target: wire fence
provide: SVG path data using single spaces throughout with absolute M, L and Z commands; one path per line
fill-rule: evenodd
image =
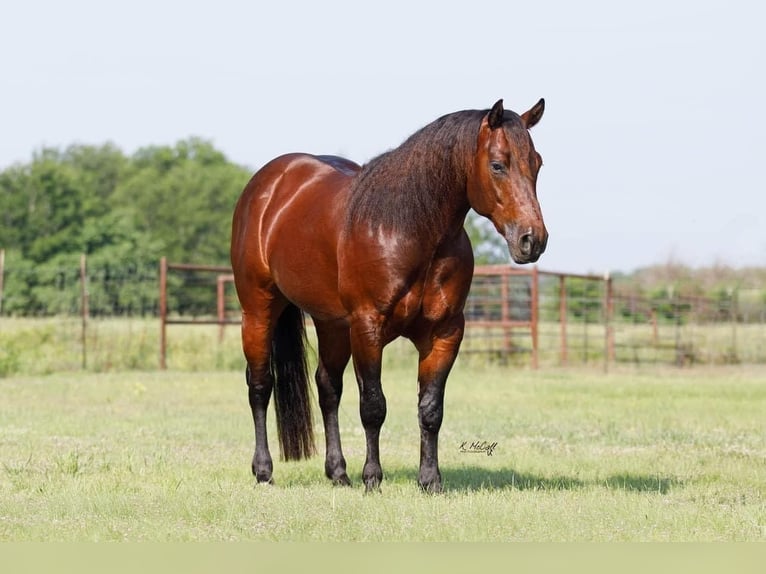
M 485 272 L 475 277 L 466 307 L 466 316 L 469 323 L 463 350 L 468 353 L 482 355 L 493 361 L 550 365 L 592 364 L 608 366 L 612 364 L 647 364 L 670 365 L 766 363 L 766 300 L 763 289 L 727 289 L 716 298 L 681 296 L 668 289 L 666 294 L 650 297 L 615 288 L 610 277 L 566 274 L 535 270 L 508 274 L 499 269 L 494 273 Z
M 241 368 L 242 358 L 238 329 L 226 326 L 239 321 L 239 307 L 227 267 L 171 265 L 163 271 L 156 263 L 142 267 L 92 264 L 82 258 L 78 265 L 42 269 L 10 265 L 0 258 L 0 376 L 21 372 L 42 373 L 78 369 L 97 370 L 176 368 L 195 369 Z M 766 363 L 766 300 L 763 289 L 729 289 L 716 298 L 680 296 L 668 289 L 666 296 L 649 297 L 616 289 L 608 277 L 563 274 L 537 270 L 495 266 L 477 269 L 465 310 L 468 325 L 460 356 L 472 361 L 533 366 L 586 365 L 697 365 Z

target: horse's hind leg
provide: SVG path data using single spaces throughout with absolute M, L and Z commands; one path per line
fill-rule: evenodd
M 326 442 L 325 471 L 326 476 L 338 485 L 351 485 L 346 470 L 346 461 L 342 453 L 338 417 L 338 410 L 343 388 L 343 374 L 351 354 L 348 328 L 344 326 L 334 327 L 315 321 L 318 339 L 319 360 L 316 375 L 319 402 L 323 418 Z
M 248 387 L 248 396 L 254 422 L 255 432 L 255 450 L 251 466 L 252 471 L 258 482 L 265 482 L 272 483 L 273 464 L 267 441 L 266 420 L 266 414 L 273 387 L 273 381 L 268 371 L 264 373 L 259 367 L 251 368 L 249 362 L 246 371 L 246 380 Z
M 252 471 L 258 482 L 272 482 L 273 464 L 268 444 L 266 414 L 273 388 L 274 380 L 270 368 L 271 341 L 276 316 L 281 309 L 274 310 L 267 303 L 261 310 L 244 312 L 242 318 L 242 345 L 247 362 L 246 379 L 248 387 L 248 395 L 254 423 L 255 437 L 255 450 L 252 462 Z

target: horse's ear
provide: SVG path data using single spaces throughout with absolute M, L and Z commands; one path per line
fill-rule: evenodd
M 494 104 L 489 113 L 487 117 L 488 125 L 492 130 L 496 129 L 502 125 L 504 114 L 503 104 L 503 100 L 501 99 Z
M 539 122 L 543 115 L 545 107 L 545 102 L 542 97 L 530 110 L 521 115 L 522 122 L 527 129 L 531 128 Z

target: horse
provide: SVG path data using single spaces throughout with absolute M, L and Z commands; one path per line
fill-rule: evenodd
M 351 485 L 341 445 L 338 417 L 345 368 L 351 359 L 359 391 L 359 411 L 366 438 L 366 457 L 362 473 L 366 492 L 379 491 L 383 477 L 378 437 L 386 416 L 386 401 L 381 382 L 381 360 L 384 347 L 400 335 L 412 341 L 418 353 L 418 414 L 420 433 L 419 486 L 427 492 L 440 492 L 443 487 L 438 462 L 438 436 L 442 422 L 446 380 L 459 352 L 465 326 L 463 310 L 472 280 L 474 260 L 464 221 L 470 208 L 490 220 L 506 241 L 512 259 L 519 264 L 535 262 L 545 250 L 548 238 L 535 187 L 542 162 L 528 131 L 541 120 L 545 105 L 543 98 L 521 115 L 505 109 L 501 98 L 489 110 L 466 110 L 444 115 L 410 136 L 398 147 L 377 156 L 362 166 L 342 157 L 291 153 L 272 159 L 252 176 L 238 200 L 232 219 L 231 256 L 235 286 L 242 309 L 241 337 L 246 364 L 245 375 L 255 431 L 255 448 L 251 469 L 258 482 L 273 483 L 273 463 L 268 444 L 266 416 L 273 392 L 279 445 L 283 460 L 299 460 L 315 454 L 304 315 L 310 315 L 316 328 L 318 355 L 315 381 L 325 434 L 325 474 L 335 485 Z

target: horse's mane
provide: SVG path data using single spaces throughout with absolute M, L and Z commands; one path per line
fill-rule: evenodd
M 352 182 L 347 224 L 352 226 L 361 223 L 414 235 L 425 225 L 432 229 L 444 224 L 445 203 L 452 200 L 456 189 L 466 189 L 466 164 L 472 161 L 475 154 L 480 123 L 487 111 L 467 110 L 445 115 L 417 131 L 398 147 L 374 158 L 364 165 Z

